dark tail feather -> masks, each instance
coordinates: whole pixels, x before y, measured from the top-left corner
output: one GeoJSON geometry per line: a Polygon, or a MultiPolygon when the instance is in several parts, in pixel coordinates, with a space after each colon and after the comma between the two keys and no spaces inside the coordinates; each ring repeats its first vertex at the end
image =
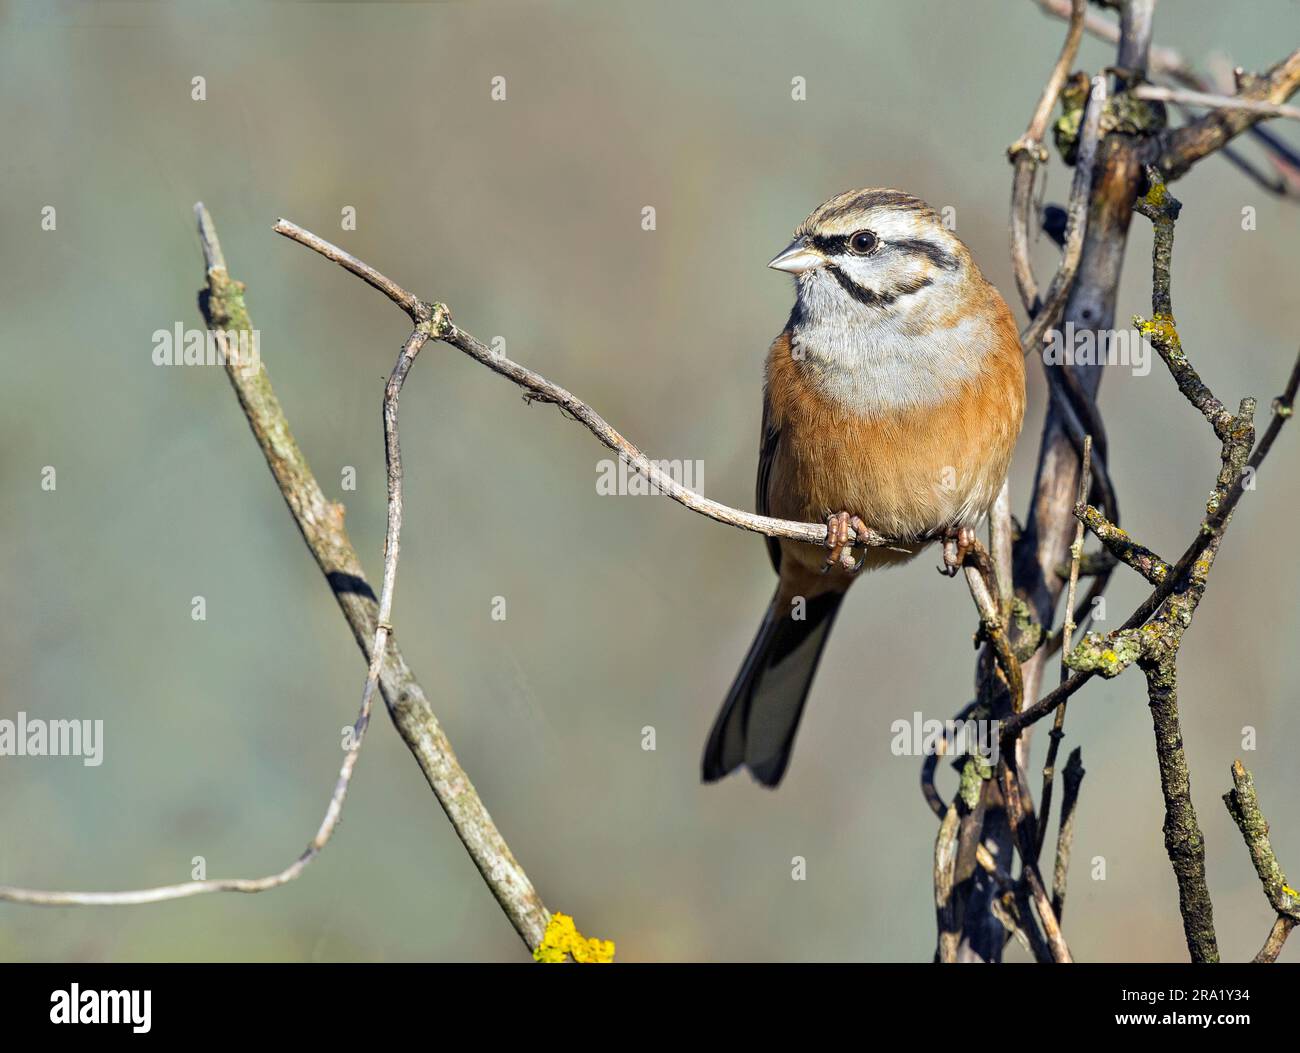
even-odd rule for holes
{"type": "Polygon", "coordinates": [[[771,788],[779,783],[787,767],[800,717],[823,649],[844,594],[832,591],[808,599],[803,620],[792,619],[790,605],[777,593],[712,728],[703,757],[703,781],[717,781],[744,763],[757,781],[771,788]]]}

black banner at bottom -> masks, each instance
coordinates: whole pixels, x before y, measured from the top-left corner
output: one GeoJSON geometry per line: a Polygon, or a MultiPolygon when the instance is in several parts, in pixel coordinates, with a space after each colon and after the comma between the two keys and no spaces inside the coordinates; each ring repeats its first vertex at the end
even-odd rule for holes
{"type": "Polygon", "coordinates": [[[792,1037],[815,1038],[848,1032],[862,1036],[916,1032],[930,1036],[945,1024],[968,1039],[972,1029],[1052,1036],[1065,1027],[1071,1038],[1110,1032],[1209,1032],[1228,1042],[1243,1029],[1280,1026],[1294,1019],[1298,975],[1284,966],[1080,965],[1058,968],[1019,966],[940,971],[935,965],[627,965],[599,971],[526,965],[322,965],[128,964],[120,965],[16,964],[0,966],[0,1033],[7,1039],[54,1037],[59,1031],[92,1041],[111,1031],[130,1040],[200,1038],[319,1039],[375,1038],[378,1029],[435,1027],[431,1041],[466,1028],[500,1038],[551,1030],[605,1042],[664,1028],[665,1036],[682,1027],[698,1036],[720,1027],[732,1042],[752,1027],[758,1039],[771,1041],[788,1028],[792,1037]]]}

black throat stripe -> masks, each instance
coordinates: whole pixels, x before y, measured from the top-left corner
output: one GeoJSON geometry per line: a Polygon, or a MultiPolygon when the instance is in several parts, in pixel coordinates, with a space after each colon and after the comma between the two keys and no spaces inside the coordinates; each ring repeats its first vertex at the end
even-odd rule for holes
{"type": "Polygon", "coordinates": [[[857,301],[871,307],[888,307],[904,296],[915,293],[933,284],[932,279],[925,277],[912,279],[890,290],[878,292],[858,285],[835,264],[828,264],[826,268],[845,291],[857,301]]]}

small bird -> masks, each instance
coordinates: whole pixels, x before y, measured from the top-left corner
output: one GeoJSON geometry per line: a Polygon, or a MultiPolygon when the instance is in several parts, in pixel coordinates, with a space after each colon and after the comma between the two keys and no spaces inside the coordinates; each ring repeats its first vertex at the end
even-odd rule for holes
{"type": "Polygon", "coordinates": [[[861,570],[902,564],[936,540],[943,541],[946,572],[955,575],[1003,483],[1021,427],[1025,400],[1023,357],[1013,316],[997,290],[985,279],[964,245],[925,202],[895,189],[868,188],[846,192],[823,203],[797,228],[793,242],[767,265],[795,276],[796,301],[788,322],[768,352],[757,483],[759,513],[789,520],[827,522],[827,552],[805,543],[768,538],[768,550],[780,580],[770,606],[710,733],[703,757],[703,778],[712,783],[744,764],[759,783],[775,788],[787,770],[796,731],[821,653],[845,592],[861,570]],[[854,562],[848,528],[872,529],[897,543],[869,548],[854,562]]]}

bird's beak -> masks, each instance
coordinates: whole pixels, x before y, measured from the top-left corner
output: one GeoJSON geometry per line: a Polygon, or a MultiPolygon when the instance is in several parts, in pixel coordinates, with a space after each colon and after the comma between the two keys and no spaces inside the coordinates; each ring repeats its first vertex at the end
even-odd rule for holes
{"type": "Polygon", "coordinates": [[[794,274],[799,274],[825,265],[827,260],[821,253],[811,247],[807,239],[802,237],[794,240],[791,244],[768,263],[768,267],[794,274]]]}

